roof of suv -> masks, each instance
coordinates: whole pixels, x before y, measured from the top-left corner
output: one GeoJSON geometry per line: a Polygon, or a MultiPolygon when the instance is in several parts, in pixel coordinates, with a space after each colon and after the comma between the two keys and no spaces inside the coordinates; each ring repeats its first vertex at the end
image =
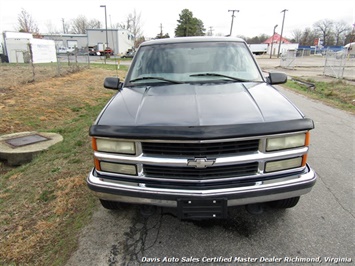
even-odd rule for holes
{"type": "Polygon", "coordinates": [[[153,45],[158,44],[167,44],[176,43],[197,42],[245,42],[243,39],[234,37],[218,37],[204,36],[200,36],[198,37],[181,37],[173,38],[157,39],[145,42],[142,43],[141,46],[153,45]]]}

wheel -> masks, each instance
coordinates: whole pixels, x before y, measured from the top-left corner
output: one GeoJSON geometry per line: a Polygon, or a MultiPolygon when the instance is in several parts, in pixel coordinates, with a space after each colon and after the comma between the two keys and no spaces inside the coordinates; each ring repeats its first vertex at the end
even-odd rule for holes
{"type": "Polygon", "coordinates": [[[101,204],[104,208],[112,210],[116,210],[124,208],[124,207],[128,206],[128,204],[119,202],[111,201],[100,199],[101,204]]]}
{"type": "Polygon", "coordinates": [[[298,201],[299,201],[300,197],[293,197],[295,198],[291,198],[269,202],[269,206],[273,207],[274,208],[279,208],[283,209],[287,208],[291,208],[297,205],[298,201]]]}

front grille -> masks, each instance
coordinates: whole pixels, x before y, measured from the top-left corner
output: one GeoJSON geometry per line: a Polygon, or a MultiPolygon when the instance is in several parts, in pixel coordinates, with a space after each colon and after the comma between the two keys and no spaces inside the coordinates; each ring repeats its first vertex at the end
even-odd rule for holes
{"type": "Polygon", "coordinates": [[[256,175],[258,168],[258,162],[254,162],[250,163],[235,165],[222,166],[203,168],[179,167],[158,166],[154,165],[144,165],[143,168],[145,176],[149,177],[171,179],[194,180],[205,180],[219,178],[228,178],[245,176],[250,175],[256,175]]]}
{"type": "Polygon", "coordinates": [[[193,143],[167,143],[145,142],[142,143],[142,149],[144,154],[152,156],[173,156],[196,157],[202,156],[204,157],[208,156],[233,155],[244,153],[249,153],[257,151],[259,146],[259,140],[255,139],[255,140],[223,142],[193,143]]]}

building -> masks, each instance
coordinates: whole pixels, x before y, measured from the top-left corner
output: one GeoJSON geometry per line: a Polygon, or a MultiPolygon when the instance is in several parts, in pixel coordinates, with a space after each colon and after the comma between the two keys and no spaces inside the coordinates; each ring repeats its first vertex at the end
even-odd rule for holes
{"type": "Polygon", "coordinates": [[[87,29],[87,34],[42,34],[44,39],[50,39],[55,41],[57,49],[57,51],[62,48],[71,49],[75,47],[83,51],[87,51],[88,47],[99,46],[104,46],[109,47],[114,50],[114,54],[123,54],[134,47],[134,37],[132,33],[126,30],[122,29],[107,29],[107,36],[108,46],[106,43],[106,29],[87,29]]]}
{"type": "Polygon", "coordinates": [[[71,49],[76,47],[80,49],[86,49],[87,45],[87,34],[42,34],[43,39],[47,39],[54,40],[55,42],[57,51],[61,49],[62,48],[71,49]]]}
{"type": "Polygon", "coordinates": [[[109,47],[113,50],[115,54],[124,54],[129,50],[134,48],[134,38],[133,34],[126,30],[122,29],[107,29],[107,33],[108,45],[106,43],[106,29],[87,29],[87,40],[88,46],[96,46],[96,45],[100,46],[100,44],[105,44],[105,46],[109,47]]]}
{"type": "Polygon", "coordinates": [[[277,33],[275,33],[275,34],[263,42],[263,44],[268,44],[268,54],[272,53],[273,55],[277,55],[279,47],[281,41],[280,54],[284,54],[285,53],[289,50],[294,50],[298,49],[298,43],[292,43],[288,40],[277,33]]]}

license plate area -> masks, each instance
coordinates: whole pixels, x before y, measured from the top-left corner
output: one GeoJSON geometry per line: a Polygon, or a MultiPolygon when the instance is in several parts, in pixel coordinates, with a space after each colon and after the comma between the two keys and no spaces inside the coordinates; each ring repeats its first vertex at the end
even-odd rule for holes
{"type": "Polygon", "coordinates": [[[227,199],[221,198],[215,199],[178,199],[177,201],[178,211],[178,215],[180,219],[220,219],[227,218],[227,199]]]}

